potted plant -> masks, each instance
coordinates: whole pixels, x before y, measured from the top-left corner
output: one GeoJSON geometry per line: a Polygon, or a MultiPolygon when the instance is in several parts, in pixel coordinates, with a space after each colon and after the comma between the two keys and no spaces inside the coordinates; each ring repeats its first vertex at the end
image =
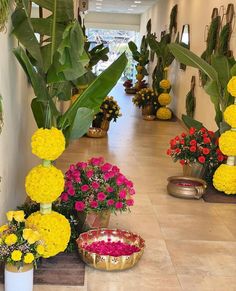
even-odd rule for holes
{"type": "Polygon", "coordinates": [[[120,109],[116,100],[113,99],[115,98],[111,96],[107,96],[102,104],[100,108],[100,112],[95,115],[93,123],[93,126],[96,127],[100,128],[108,132],[110,120],[116,122],[117,118],[121,116],[120,109]]]}
{"type": "Polygon", "coordinates": [[[145,116],[151,115],[155,115],[156,111],[159,106],[157,97],[153,89],[149,88],[144,88],[137,92],[135,96],[134,96],[132,100],[134,104],[140,108],[142,108],[142,115],[145,116]]]}
{"type": "Polygon", "coordinates": [[[8,223],[0,227],[0,260],[5,263],[5,290],[8,291],[22,290],[27,291],[33,291],[33,268],[37,261],[44,253],[44,242],[40,236],[39,232],[33,229],[29,228],[25,220],[25,216],[24,211],[10,211],[5,215],[7,215],[8,223]]]}
{"type": "Polygon", "coordinates": [[[110,214],[129,210],[130,206],[133,206],[134,202],[132,197],[135,193],[132,182],[123,175],[118,167],[104,161],[104,158],[92,158],[87,162],[81,162],[71,165],[65,175],[65,189],[61,196],[61,203],[65,209],[66,208],[72,215],[76,214],[79,220],[79,231],[82,232],[92,228],[107,227],[109,222],[110,214]]]}
{"type": "Polygon", "coordinates": [[[218,145],[218,141],[212,131],[209,131],[205,128],[198,129],[191,127],[188,134],[184,133],[170,140],[170,147],[167,151],[167,154],[175,161],[173,162],[179,161],[183,168],[183,176],[191,176],[198,177],[202,178],[207,171],[208,179],[212,179],[213,174],[216,169],[225,159],[225,157],[220,150],[218,145]]]}

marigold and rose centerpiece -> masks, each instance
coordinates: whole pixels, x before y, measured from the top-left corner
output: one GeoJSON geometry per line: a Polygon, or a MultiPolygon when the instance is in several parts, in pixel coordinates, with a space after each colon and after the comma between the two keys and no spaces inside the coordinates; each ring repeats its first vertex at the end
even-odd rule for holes
{"type": "Polygon", "coordinates": [[[144,116],[147,115],[155,115],[156,112],[158,107],[158,103],[157,96],[153,90],[154,89],[148,88],[144,88],[137,92],[135,96],[134,96],[132,100],[134,104],[135,105],[140,108],[142,108],[142,113],[144,116]]]}

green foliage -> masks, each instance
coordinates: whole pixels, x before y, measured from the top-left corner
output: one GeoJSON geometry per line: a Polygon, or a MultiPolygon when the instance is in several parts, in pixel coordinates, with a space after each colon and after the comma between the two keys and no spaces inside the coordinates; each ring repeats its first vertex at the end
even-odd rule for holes
{"type": "Polygon", "coordinates": [[[177,17],[178,9],[178,5],[176,4],[172,9],[171,11],[170,18],[169,31],[171,35],[172,33],[173,28],[175,33],[176,33],[177,29],[177,17]]]}
{"type": "Polygon", "coordinates": [[[149,54],[147,38],[144,35],[141,42],[140,51],[138,51],[138,49],[135,43],[131,41],[128,44],[130,50],[132,54],[133,58],[139,65],[143,66],[143,67],[149,63],[149,54]]]}
{"type": "Polygon", "coordinates": [[[191,89],[188,93],[186,97],[186,110],[187,116],[191,117],[192,118],[193,118],[195,110],[196,105],[196,101],[194,93],[194,90],[191,89]]]}
{"type": "Polygon", "coordinates": [[[184,123],[187,127],[188,128],[194,127],[195,128],[198,130],[199,130],[203,127],[205,126],[200,122],[196,120],[191,117],[186,115],[182,115],[182,119],[184,123]]]}
{"type": "Polygon", "coordinates": [[[5,28],[6,23],[8,19],[8,16],[10,8],[10,1],[8,0],[0,0],[0,32],[4,30],[5,28]]]}
{"type": "Polygon", "coordinates": [[[212,20],[209,30],[207,38],[207,46],[206,50],[207,58],[210,57],[216,48],[217,45],[218,35],[221,23],[221,18],[219,15],[212,20]]]}
{"type": "Polygon", "coordinates": [[[219,37],[219,43],[218,52],[220,55],[224,55],[227,56],[229,51],[229,43],[231,35],[231,25],[232,24],[228,23],[222,28],[222,30],[219,37]]]}

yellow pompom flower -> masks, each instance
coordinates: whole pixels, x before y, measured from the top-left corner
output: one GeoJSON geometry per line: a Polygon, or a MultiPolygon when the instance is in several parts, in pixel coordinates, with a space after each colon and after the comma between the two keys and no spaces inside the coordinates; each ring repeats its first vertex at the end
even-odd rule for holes
{"type": "Polygon", "coordinates": [[[23,230],[23,238],[28,241],[29,244],[33,244],[40,239],[40,235],[38,231],[35,231],[29,228],[27,228],[23,230]]]}
{"type": "Polygon", "coordinates": [[[45,244],[45,251],[42,257],[47,258],[53,256],[65,250],[69,241],[71,233],[70,225],[67,219],[62,215],[56,212],[52,211],[51,213],[42,215],[40,212],[36,212],[30,215],[27,219],[26,223],[27,227],[35,229],[39,232],[40,236],[45,244]]]}
{"type": "Polygon", "coordinates": [[[18,239],[16,235],[14,234],[11,234],[7,235],[5,239],[5,243],[9,246],[14,245],[17,241],[18,239]]]}
{"type": "Polygon", "coordinates": [[[233,105],[228,106],[224,112],[224,118],[227,124],[228,123],[231,127],[236,128],[236,104],[231,104],[233,105]]]}
{"type": "Polygon", "coordinates": [[[11,259],[16,262],[20,261],[22,257],[22,252],[19,250],[14,250],[11,254],[11,259]]]}
{"type": "Polygon", "coordinates": [[[220,136],[219,141],[219,147],[223,154],[229,156],[236,156],[236,132],[234,131],[230,131],[230,130],[225,132],[220,136]]]}
{"type": "Polygon", "coordinates": [[[169,104],[171,103],[171,99],[172,99],[170,95],[171,94],[165,93],[163,93],[158,96],[158,100],[160,104],[160,105],[164,106],[169,104]]]}
{"type": "Polygon", "coordinates": [[[65,149],[65,139],[63,134],[62,131],[56,128],[52,127],[51,129],[45,129],[41,128],[36,131],[33,135],[31,141],[32,153],[39,157],[41,159],[48,160],[53,161],[51,160],[56,160],[63,152],[65,149]]]}
{"type": "Polygon", "coordinates": [[[162,89],[166,90],[170,89],[171,85],[169,80],[165,79],[164,78],[161,82],[160,80],[160,84],[159,84],[162,89]]]}
{"type": "Polygon", "coordinates": [[[234,97],[236,97],[236,76],[233,76],[230,80],[227,85],[227,89],[230,94],[234,97]]]}
{"type": "Polygon", "coordinates": [[[32,200],[38,203],[51,203],[57,199],[64,190],[64,177],[62,172],[54,166],[46,167],[40,165],[33,168],[29,173],[26,178],[25,186],[27,194],[29,195],[32,200]]]}
{"type": "Polygon", "coordinates": [[[172,113],[170,109],[165,107],[162,107],[158,109],[156,114],[157,118],[163,120],[167,120],[171,119],[172,115],[172,113]]]}
{"type": "Polygon", "coordinates": [[[36,251],[41,257],[43,255],[45,251],[45,247],[43,245],[39,245],[36,247],[36,251]]]}
{"type": "Polygon", "coordinates": [[[231,194],[236,194],[236,166],[232,166],[225,164],[221,164],[217,169],[214,174],[213,179],[213,184],[216,189],[220,191],[222,191],[226,194],[230,195],[231,194]]]}
{"type": "Polygon", "coordinates": [[[28,253],[24,256],[24,260],[23,258],[24,263],[29,264],[31,264],[34,260],[35,258],[33,254],[32,253],[28,253]]]}
{"type": "Polygon", "coordinates": [[[0,228],[0,234],[9,229],[8,225],[6,223],[4,226],[3,224],[0,228]]]}

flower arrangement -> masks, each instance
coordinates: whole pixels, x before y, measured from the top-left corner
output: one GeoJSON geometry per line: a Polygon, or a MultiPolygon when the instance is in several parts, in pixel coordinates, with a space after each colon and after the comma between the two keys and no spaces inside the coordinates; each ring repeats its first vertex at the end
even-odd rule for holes
{"type": "Polygon", "coordinates": [[[126,88],[130,88],[134,85],[133,84],[131,79],[127,79],[123,84],[124,87],[126,88]]]}
{"type": "Polygon", "coordinates": [[[128,210],[130,206],[133,206],[134,202],[132,197],[135,193],[132,182],[123,175],[118,167],[105,162],[103,158],[92,158],[87,162],[80,162],[75,165],[71,165],[65,176],[66,181],[65,184],[65,189],[61,196],[62,203],[67,205],[69,209],[73,209],[79,212],[86,211],[84,212],[94,211],[99,212],[105,210],[113,212],[121,211],[120,212],[128,210]]]}
{"type": "Polygon", "coordinates": [[[5,263],[13,265],[19,268],[26,264],[36,264],[38,258],[44,255],[45,249],[45,245],[44,241],[37,230],[28,227],[25,220],[25,215],[23,211],[10,211],[5,215],[7,215],[8,223],[0,227],[0,260],[5,262],[5,263]]]}
{"type": "Polygon", "coordinates": [[[170,140],[170,147],[167,151],[167,154],[172,157],[175,163],[178,159],[180,163],[182,165],[197,162],[201,164],[208,165],[210,169],[214,169],[221,163],[225,160],[225,157],[219,148],[218,143],[212,131],[208,131],[205,127],[198,130],[193,127],[189,129],[189,134],[183,133],[179,136],[177,136],[173,139],[170,140]]]}
{"type": "Polygon", "coordinates": [[[156,95],[152,88],[144,88],[137,92],[135,96],[134,96],[132,100],[135,105],[140,108],[142,107],[142,108],[148,105],[152,105],[155,111],[157,110],[158,106],[157,96],[156,95]]]}

